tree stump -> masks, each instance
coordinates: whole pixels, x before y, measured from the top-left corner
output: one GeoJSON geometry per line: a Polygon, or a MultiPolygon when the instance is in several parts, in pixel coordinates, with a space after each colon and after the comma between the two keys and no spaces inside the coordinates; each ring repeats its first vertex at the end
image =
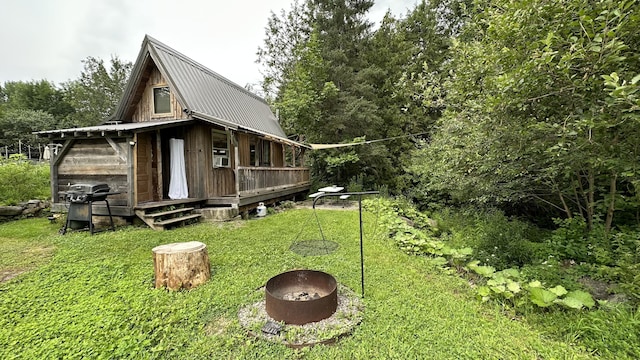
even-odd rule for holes
{"type": "Polygon", "coordinates": [[[195,241],[188,242],[167,244],[152,248],[153,255],[155,278],[155,287],[160,288],[165,287],[171,290],[188,289],[194,288],[206,282],[211,276],[208,252],[205,244],[195,241]]]}

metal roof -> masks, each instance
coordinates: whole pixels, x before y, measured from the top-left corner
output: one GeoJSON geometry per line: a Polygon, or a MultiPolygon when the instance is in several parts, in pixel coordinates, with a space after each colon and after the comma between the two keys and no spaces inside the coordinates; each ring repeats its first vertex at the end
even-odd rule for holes
{"type": "Polygon", "coordinates": [[[170,89],[175,95],[185,111],[195,117],[227,127],[240,128],[264,134],[286,139],[286,135],[265,100],[146,34],[143,41],[142,48],[131,75],[131,79],[114,118],[123,118],[131,94],[138,85],[137,82],[144,68],[145,61],[149,55],[168,82],[170,89]]]}
{"type": "Polygon", "coordinates": [[[182,123],[193,122],[196,120],[190,119],[182,119],[180,120],[173,120],[151,121],[147,122],[125,123],[107,124],[85,127],[51,130],[36,132],[38,135],[79,133],[126,132],[134,132],[137,130],[147,130],[158,127],[169,126],[182,123]]]}
{"type": "MultiPolygon", "coordinates": [[[[144,72],[149,60],[153,61],[169,84],[170,89],[184,108],[183,110],[193,118],[236,130],[240,129],[253,133],[262,135],[287,144],[311,148],[307,145],[288,139],[270,108],[265,100],[146,34],[126,88],[114,115],[111,119],[124,119],[128,108],[133,100],[133,95],[140,84],[144,72]]],[[[129,123],[107,124],[87,127],[41,131],[35,134],[44,135],[79,133],[134,131],[195,121],[192,119],[183,119],[129,123]]]]}
{"type": "MultiPolygon", "coordinates": [[[[102,135],[102,133],[127,132],[134,132],[151,130],[155,128],[160,128],[171,127],[177,125],[200,121],[213,122],[212,120],[206,119],[203,114],[194,113],[194,119],[153,120],[155,121],[128,123],[123,122],[84,127],[62,129],[58,129],[35,132],[33,133],[42,136],[51,135],[80,134],[98,133],[102,135]]],[[[299,143],[284,137],[268,134],[261,134],[268,139],[275,140],[286,144],[304,147],[311,149],[309,145],[299,143]]],[[[251,129],[245,129],[251,132],[257,132],[251,129]]]]}

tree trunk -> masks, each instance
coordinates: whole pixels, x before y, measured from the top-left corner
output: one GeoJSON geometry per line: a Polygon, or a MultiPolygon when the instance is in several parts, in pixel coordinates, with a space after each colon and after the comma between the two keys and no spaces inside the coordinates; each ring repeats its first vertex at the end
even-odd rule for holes
{"type": "Polygon", "coordinates": [[[564,209],[565,213],[567,214],[567,218],[569,219],[573,218],[572,212],[571,211],[567,204],[561,191],[558,188],[558,194],[564,209]]]}
{"type": "Polygon", "coordinates": [[[605,233],[608,235],[611,229],[613,217],[614,217],[615,206],[615,202],[617,189],[617,174],[613,173],[611,179],[609,197],[610,195],[610,201],[607,213],[605,225],[605,233]]]}
{"type": "Polygon", "coordinates": [[[155,278],[155,287],[160,288],[165,287],[171,290],[188,289],[194,288],[206,282],[211,276],[209,258],[206,245],[200,242],[192,241],[193,242],[175,243],[158,246],[152,249],[153,254],[155,278]]]}

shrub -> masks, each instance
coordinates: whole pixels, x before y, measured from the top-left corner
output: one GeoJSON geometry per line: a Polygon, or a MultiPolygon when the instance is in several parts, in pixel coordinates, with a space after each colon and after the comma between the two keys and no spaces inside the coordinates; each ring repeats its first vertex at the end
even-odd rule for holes
{"type": "Polygon", "coordinates": [[[15,205],[23,201],[34,199],[48,199],[50,195],[50,169],[48,164],[35,164],[29,161],[22,155],[11,155],[9,159],[0,159],[0,205],[15,205]]]}
{"type": "Polygon", "coordinates": [[[483,263],[501,269],[513,267],[518,267],[537,260],[542,261],[549,255],[543,240],[544,236],[543,231],[528,223],[517,219],[510,219],[499,210],[490,210],[484,211],[473,209],[464,209],[458,212],[447,211],[438,213],[442,230],[453,233],[452,241],[455,246],[470,246],[476,250],[475,257],[483,263]]]}
{"type": "Polygon", "coordinates": [[[617,305],[611,308],[588,313],[579,321],[573,323],[571,327],[575,337],[580,338],[582,343],[604,358],[624,358],[623,354],[632,359],[636,359],[640,358],[640,349],[637,345],[640,340],[640,309],[633,309],[623,306],[617,305]]]}

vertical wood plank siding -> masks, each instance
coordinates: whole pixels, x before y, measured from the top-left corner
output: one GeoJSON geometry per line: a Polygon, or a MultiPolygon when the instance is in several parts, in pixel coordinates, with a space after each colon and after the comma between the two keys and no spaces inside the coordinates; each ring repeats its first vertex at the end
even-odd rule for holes
{"type": "Polygon", "coordinates": [[[238,146],[240,154],[240,166],[243,167],[251,166],[254,165],[250,163],[250,135],[242,133],[238,133],[238,142],[239,142],[238,146]]]}
{"type": "Polygon", "coordinates": [[[153,111],[153,88],[156,86],[160,86],[167,85],[167,81],[163,77],[159,70],[155,66],[152,71],[149,79],[144,86],[144,90],[141,98],[137,105],[134,113],[132,117],[133,122],[142,122],[161,119],[187,119],[190,117],[183,112],[183,107],[178,102],[173,92],[170,92],[171,113],[159,115],[155,115],[153,111]]]}
{"type": "MultiPolygon", "coordinates": [[[[201,125],[193,125],[185,129],[185,163],[188,187],[190,197],[205,198],[209,198],[235,194],[235,176],[232,168],[213,168],[211,126],[201,125]]],[[[231,146],[230,150],[230,159],[234,159],[233,150],[231,146]]]]}
{"type": "Polygon", "coordinates": [[[137,135],[136,149],[137,153],[136,189],[137,199],[137,203],[140,203],[154,200],[153,178],[152,161],[152,142],[150,133],[141,133],[137,135]]]}
{"type": "Polygon", "coordinates": [[[285,166],[284,155],[284,145],[279,143],[271,142],[271,149],[272,163],[274,167],[281,168],[285,166]]]}

